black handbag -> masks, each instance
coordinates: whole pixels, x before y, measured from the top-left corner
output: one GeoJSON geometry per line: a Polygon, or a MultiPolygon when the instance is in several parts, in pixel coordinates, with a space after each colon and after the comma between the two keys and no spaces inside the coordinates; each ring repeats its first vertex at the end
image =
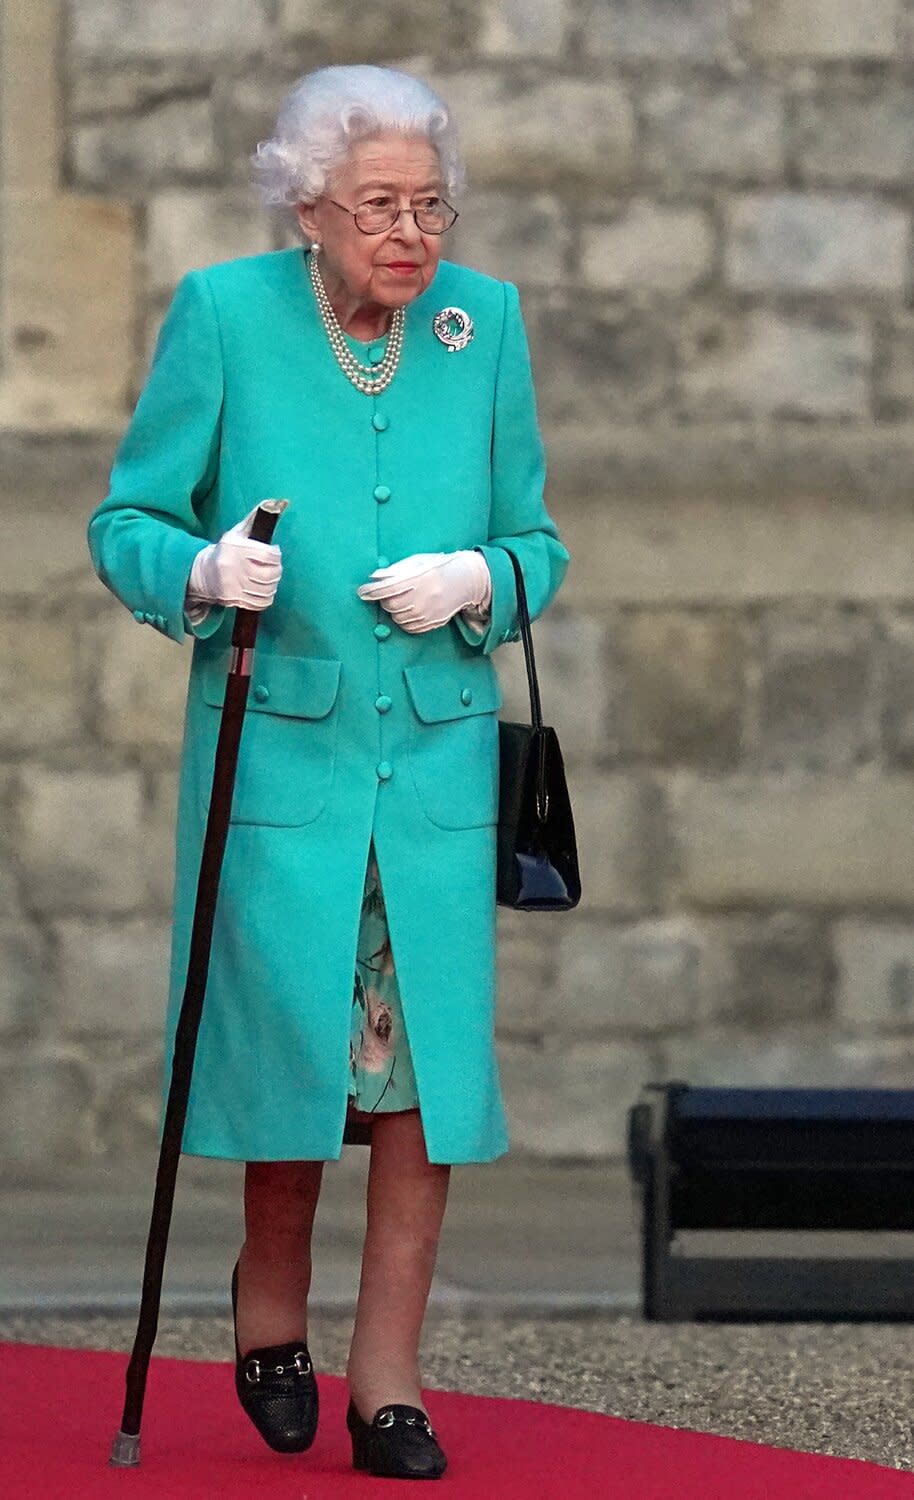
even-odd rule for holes
{"type": "Polygon", "coordinates": [[[524,911],[567,910],[577,906],[581,892],[574,824],[562,756],[555,728],[543,724],[524,581],[520,563],[507,547],[515,575],[519,625],[524,648],[531,707],[531,724],[499,720],[499,807],[497,833],[496,903],[524,911]]]}

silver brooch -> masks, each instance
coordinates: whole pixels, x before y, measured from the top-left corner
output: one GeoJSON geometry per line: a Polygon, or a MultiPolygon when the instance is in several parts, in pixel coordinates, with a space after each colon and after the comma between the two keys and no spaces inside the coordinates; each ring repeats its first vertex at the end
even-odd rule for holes
{"type": "Polygon", "coordinates": [[[465,311],[456,307],[446,307],[436,314],[433,323],[433,329],[436,336],[447,347],[449,352],[455,352],[466,347],[474,336],[474,326],[471,318],[465,311]]]}

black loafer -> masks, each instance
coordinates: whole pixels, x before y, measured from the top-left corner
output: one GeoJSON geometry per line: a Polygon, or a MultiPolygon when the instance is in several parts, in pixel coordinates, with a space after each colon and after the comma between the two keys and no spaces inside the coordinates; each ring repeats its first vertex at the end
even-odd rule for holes
{"type": "Polygon", "coordinates": [[[277,1452],[302,1452],[311,1445],[316,1434],[319,1404],[317,1383],[307,1345],[304,1341],[294,1341],[250,1350],[242,1359],[239,1349],[236,1323],[238,1267],[237,1261],[232,1274],[232,1308],[235,1325],[235,1387],[242,1407],[268,1445],[277,1452]]]}
{"type": "Polygon", "coordinates": [[[370,1424],[363,1420],[350,1396],[345,1422],[352,1438],[353,1465],[356,1469],[365,1470],[377,1476],[413,1478],[437,1478],[444,1473],[447,1461],[425,1412],[415,1406],[399,1403],[383,1406],[376,1411],[370,1424]]]}

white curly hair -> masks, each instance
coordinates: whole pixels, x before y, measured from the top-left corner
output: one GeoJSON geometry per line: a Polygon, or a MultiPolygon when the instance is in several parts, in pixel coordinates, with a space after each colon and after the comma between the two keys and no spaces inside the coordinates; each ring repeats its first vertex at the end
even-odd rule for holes
{"type": "Polygon", "coordinates": [[[294,206],[299,202],[312,203],[325,191],[328,180],[344,162],[354,141],[388,130],[425,135],[437,150],[445,198],[454,203],[465,189],[465,170],[458,146],[456,125],[445,102],[425,82],[398,70],[372,64],[324,66],[299,78],[281,102],[272,137],[259,142],[250,160],[254,173],[254,185],[264,205],[277,210],[302,234],[294,206]]]}

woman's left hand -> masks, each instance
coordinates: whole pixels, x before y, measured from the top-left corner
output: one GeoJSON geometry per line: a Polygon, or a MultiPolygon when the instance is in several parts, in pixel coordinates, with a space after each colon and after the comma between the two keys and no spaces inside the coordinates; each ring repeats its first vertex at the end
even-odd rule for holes
{"type": "Polygon", "coordinates": [[[375,569],[370,581],[358,587],[357,592],[362,600],[379,602],[402,628],[411,632],[422,632],[444,625],[464,607],[487,608],[491,595],[491,576],[483,554],[473,549],[463,549],[451,552],[434,552],[413,554],[387,567],[375,569]]]}

